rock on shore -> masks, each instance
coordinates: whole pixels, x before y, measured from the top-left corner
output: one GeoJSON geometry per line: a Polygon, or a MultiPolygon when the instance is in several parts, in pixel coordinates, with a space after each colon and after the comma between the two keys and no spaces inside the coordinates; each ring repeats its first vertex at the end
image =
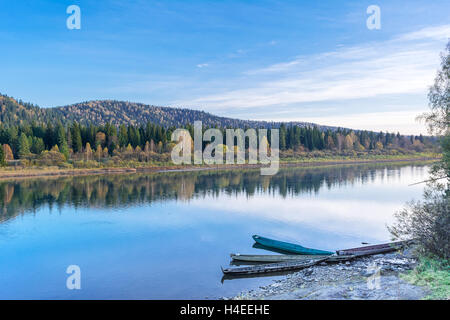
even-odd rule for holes
{"type": "Polygon", "coordinates": [[[255,290],[244,292],[231,299],[270,299],[283,300],[287,299],[336,300],[346,299],[383,300],[403,300],[420,299],[429,294],[425,288],[412,285],[401,279],[399,275],[413,268],[417,261],[412,257],[410,249],[405,251],[359,258],[345,263],[329,264],[324,263],[290,274],[284,280],[276,280],[271,284],[255,290]]]}

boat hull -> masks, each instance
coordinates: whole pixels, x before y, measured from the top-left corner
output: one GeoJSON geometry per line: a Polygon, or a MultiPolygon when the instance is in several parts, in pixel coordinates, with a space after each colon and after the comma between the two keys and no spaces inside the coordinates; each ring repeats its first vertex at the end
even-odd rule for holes
{"type": "Polygon", "coordinates": [[[355,255],[359,256],[379,254],[395,251],[400,249],[409,244],[414,242],[410,240],[408,241],[402,241],[380,244],[354,248],[349,249],[339,250],[337,252],[338,255],[355,255]]]}
{"type": "Polygon", "coordinates": [[[231,254],[230,256],[233,261],[246,262],[276,263],[278,262],[301,261],[320,259],[324,258],[328,258],[326,262],[333,262],[346,261],[355,257],[353,255],[349,256],[349,255],[345,256],[327,255],[257,255],[235,254],[231,254]]]}
{"type": "Polygon", "coordinates": [[[327,257],[319,259],[310,259],[303,261],[292,261],[286,262],[265,264],[254,266],[246,267],[226,268],[222,268],[222,273],[229,275],[239,275],[258,274],[275,272],[288,271],[298,270],[310,267],[319,263],[326,260],[327,257]]]}
{"type": "Polygon", "coordinates": [[[267,247],[282,250],[286,252],[302,255],[332,255],[333,252],[308,248],[296,244],[275,240],[255,235],[254,234],[253,238],[255,241],[257,243],[267,247]]]}

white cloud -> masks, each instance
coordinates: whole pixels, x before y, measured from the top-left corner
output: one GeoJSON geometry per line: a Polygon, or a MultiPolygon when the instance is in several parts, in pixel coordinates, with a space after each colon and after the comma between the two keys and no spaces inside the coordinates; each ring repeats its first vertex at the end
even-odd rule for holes
{"type": "Polygon", "coordinates": [[[415,40],[428,39],[432,39],[440,41],[446,41],[449,39],[450,35],[450,25],[444,25],[442,26],[437,26],[424,28],[418,31],[405,34],[397,38],[399,40],[415,40]]]}
{"type": "MultiPolygon", "coordinates": [[[[368,43],[350,47],[338,47],[335,51],[306,56],[299,56],[292,60],[278,63],[256,70],[248,70],[243,73],[245,78],[223,92],[202,96],[186,101],[174,102],[186,106],[199,106],[213,112],[224,110],[245,109],[249,111],[264,108],[275,108],[279,111],[294,107],[299,108],[308,103],[325,102],[331,106],[338,101],[373,98],[388,95],[395,95],[399,97],[419,94],[425,96],[434,79],[439,62],[439,52],[443,50],[450,33],[450,24],[441,26],[424,28],[420,30],[400,35],[385,41],[368,43]]],[[[411,122],[408,129],[411,129],[415,122],[411,122]]],[[[352,127],[360,124],[354,122],[352,127]]],[[[403,119],[404,114],[397,117],[403,119]]],[[[317,116],[321,115],[317,109],[317,116]]]]}
{"type": "Polygon", "coordinates": [[[205,63],[201,64],[197,64],[196,66],[199,68],[204,68],[209,66],[209,64],[208,63],[205,63]]]}
{"type": "MultiPolygon", "coordinates": [[[[426,128],[425,124],[416,120],[417,117],[420,112],[416,111],[392,111],[394,112],[368,113],[357,113],[349,115],[343,115],[316,117],[304,117],[296,120],[324,124],[332,126],[337,126],[356,129],[363,129],[375,131],[400,132],[403,134],[416,134],[421,133],[426,134],[426,128]]],[[[295,119],[289,118],[291,119],[284,119],[281,121],[295,121],[295,119]]]]}

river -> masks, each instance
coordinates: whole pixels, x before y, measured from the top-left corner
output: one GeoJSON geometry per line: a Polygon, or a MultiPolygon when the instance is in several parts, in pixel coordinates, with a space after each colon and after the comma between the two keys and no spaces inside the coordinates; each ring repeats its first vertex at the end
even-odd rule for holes
{"type": "Polygon", "coordinates": [[[276,176],[261,176],[259,170],[237,170],[105,175],[0,181],[0,299],[211,299],[235,295],[241,291],[267,284],[281,276],[234,279],[222,279],[221,266],[229,266],[231,252],[268,254],[263,250],[254,247],[251,236],[255,234],[298,243],[308,247],[329,250],[360,246],[362,242],[377,243],[391,240],[385,225],[393,222],[393,213],[402,208],[406,201],[422,198],[423,184],[408,186],[428,177],[429,164],[371,164],[322,167],[318,168],[284,168],[276,176]],[[65,271],[69,265],[79,265],[81,289],[69,290],[65,284],[69,275],[65,271]]]}

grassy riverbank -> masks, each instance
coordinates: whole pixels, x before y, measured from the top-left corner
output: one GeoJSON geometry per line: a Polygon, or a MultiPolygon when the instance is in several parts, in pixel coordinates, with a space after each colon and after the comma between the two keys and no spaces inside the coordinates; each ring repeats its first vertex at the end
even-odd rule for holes
{"type": "MultiPolygon", "coordinates": [[[[118,163],[104,163],[93,161],[86,161],[82,165],[78,163],[75,167],[72,163],[65,163],[60,166],[23,166],[19,165],[0,168],[0,179],[54,176],[93,175],[102,174],[114,174],[123,173],[146,172],[179,171],[202,170],[240,169],[253,168],[261,168],[260,164],[206,165],[174,165],[169,162],[152,162],[122,161],[118,163]]],[[[406,162],[425,161],[434,161],[439,159],[438,155],[430,153],[416,153],[418,154],[400,155],[369,155],[358,157],[343,156],[287,158],[280,160],[280,167],[302,166],[309,167],[332,165],[351,164],[374,163],[406,162]]]]}
{"type": "Polygon", "coordinates": [[[424,257],[425,256],[419,258],[419,262],[415,269],[401,275],[401,278],[414,285],[422,286],[428,288],[431,293],[424,298],[426,299],[439,299],[450,300],[450,265],[449,261],[441,260],[436,258],[424,257]]]}

